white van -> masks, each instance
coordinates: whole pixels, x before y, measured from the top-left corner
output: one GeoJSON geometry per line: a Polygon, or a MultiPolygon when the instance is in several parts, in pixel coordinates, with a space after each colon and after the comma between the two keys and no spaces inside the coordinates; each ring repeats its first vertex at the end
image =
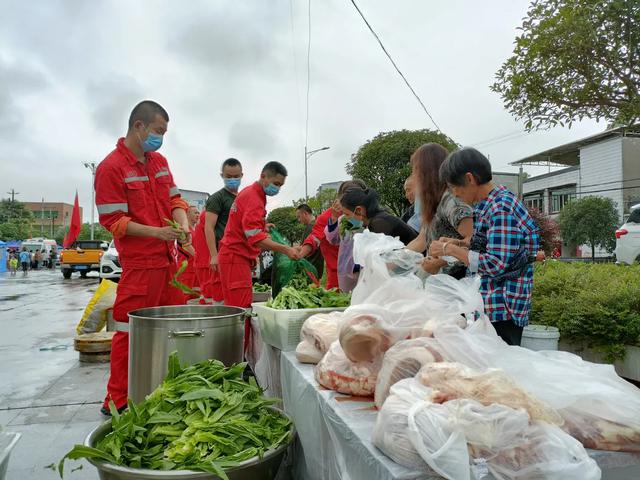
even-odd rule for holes
{"type": "Polygon", "coordinates": [[[57,253],[57,244],[56,240],[39,237],[25,240],[21,243],[21,250],[24,246],[29,252],[34,253],[37,251],[45,250],[45,258],[49,258],[50,253],[52,249],[55,249],[57,253]]]}

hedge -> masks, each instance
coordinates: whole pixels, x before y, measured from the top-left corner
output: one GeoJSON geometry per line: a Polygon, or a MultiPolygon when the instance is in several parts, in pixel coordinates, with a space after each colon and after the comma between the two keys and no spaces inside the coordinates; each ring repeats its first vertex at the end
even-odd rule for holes
{"type": "Polygon", "coordinates": [[[624,266],[613,264],[595,264],[565,263],[552,261],[536,265],[535,271],[531,320],[534,323],[558,327],[562,338],[573,343],[583,344],[598,351],[605,353],[608,361],[613,361],[624,357],[625,345],[640,345],[640,265],[624,266]]]}

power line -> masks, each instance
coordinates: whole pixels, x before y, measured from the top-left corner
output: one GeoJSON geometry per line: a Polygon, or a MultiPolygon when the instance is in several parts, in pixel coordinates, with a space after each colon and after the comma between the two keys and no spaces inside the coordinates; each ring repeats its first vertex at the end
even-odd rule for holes
{"type": "Polygon", "coordinates": [[[424,111],[438,131],[443,132],[427,109],[425,105],[414,89],[399,68],[385,47],[377,34],[369,23],[360,9],[354,0],[351,0],[351,2],[363,20],[366,25],[377,41],[383,51],[397,72],[401,77],[411,92],[418,101],[424,111]]]}

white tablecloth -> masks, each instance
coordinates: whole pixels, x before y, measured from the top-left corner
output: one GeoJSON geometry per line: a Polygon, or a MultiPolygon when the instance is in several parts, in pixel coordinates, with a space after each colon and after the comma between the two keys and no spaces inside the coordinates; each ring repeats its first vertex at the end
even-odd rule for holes
{"type": "MultiPolygon", "coordinates": [[[[318,386],[313,376],[313,366],[298,363],[293,352],[277,352],[280,356],[280,374],[285,411],[293,418],[299,437],[294,460],[294,478],[309,480],[433,480],[442,478],[434,473],[414,471],[395,463],[374,447],[370,440],[377,413],[373,403],[360,400],[355,401],[351,398],[318,386]]],[[[630,480],[640,479],[640,455],[624,453],[597,451],[589,451],[590,456],[596,460],[603,472],[603,480],[630,480]]],[[[275,355],[272,351],[270,356],[272,369],[275,355]]]]}

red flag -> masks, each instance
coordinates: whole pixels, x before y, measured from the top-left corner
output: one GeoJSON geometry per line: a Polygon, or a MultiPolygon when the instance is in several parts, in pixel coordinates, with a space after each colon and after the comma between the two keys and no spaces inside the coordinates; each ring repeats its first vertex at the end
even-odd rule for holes
{"type": "Polygon", "coordinates": [[[79,204],[77,190],[76,192],[75,199],[69,230],[63,241],[63,248],[69,248],[76,240],[81,230],[81,224],[79,204]]]}

